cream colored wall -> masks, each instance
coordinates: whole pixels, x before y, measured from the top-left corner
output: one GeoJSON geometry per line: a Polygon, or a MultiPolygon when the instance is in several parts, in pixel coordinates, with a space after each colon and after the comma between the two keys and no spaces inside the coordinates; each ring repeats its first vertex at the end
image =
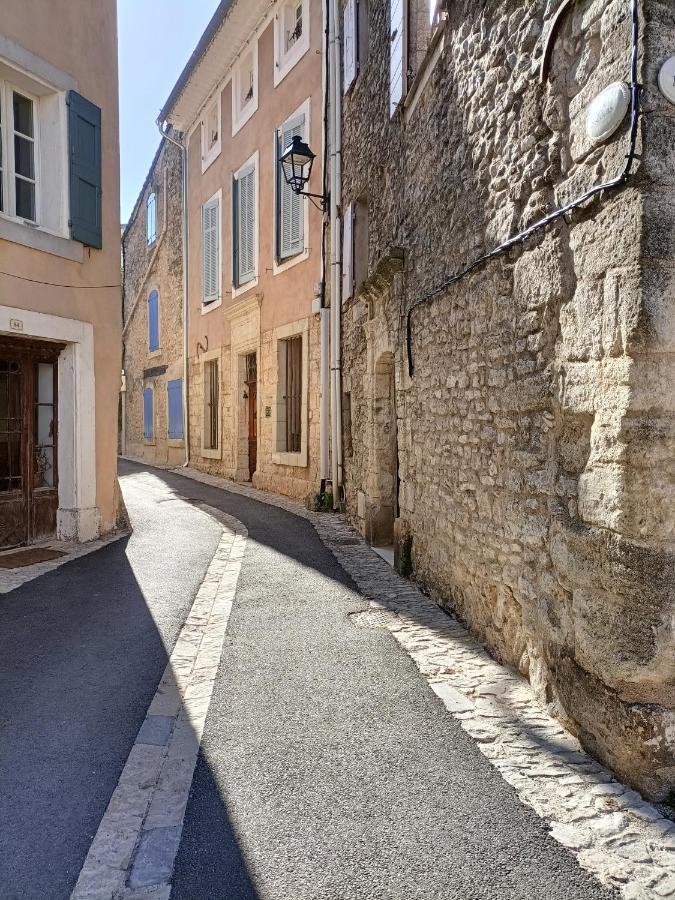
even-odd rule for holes
{"type": "Polygon", "coordinates": [[[0,275],[0,305],[43,312],[91,323],[94,330],[97,477],[96,494],[103,530],[109,530],[115,522],[115,501],[118,391],[120,383],[121,347],[119,180],[117,73],[117,27],[116,0],[2,0],[0,34],[76,79],[79,93],[102,109],[102,122],[103,250],[84,249],[84,261],[80,263],[0,239],[0,270],[39,281],[82,287],[109,285],[114,287],[93,290],[54,288],[0,275]]]}
{"type": "MultiPolygon", "coordinates": [[[[318,463],[318,375],[309,379],[309,466],[305,468],[272,465],[271,420],[265,418],[264,408],[275,402],[275,386],[268,381],[273,370],[272,330],[310,318],[310,367],[317,357],[311,343],[319,340],[311,310],[315,285],[321,280],[321,212],[309,203],[308,258],[274,275],[274,254],[276,130],[309,99],[310,145],[317,155],[309,191],[321,193],[322,117],[322,4],[310,3],[310,48],[275,89],[274,84],[274,25],[271,19],[258,39],[258,108],[246,125],[232,137],[232,85],[228,80],[221,93],[222,153],[202,175],[200,127],[196,127],[189,139],[188,179],[189,195],[189,296],[190,310],[189,353],[194,374],[191,433],[193,464],[200,464],[198,436],[201,426],[201,382],[197,354],[197,342],[211,350],[223,348],[221,361],[223,401],[223,463],[201,460],[204,467],[236,477],[236,436],[232,434],[238,398],[231,398],[232,359],[230,354],[232,310],[258,295],[260,301],[258,358],[259,402],[258,433],[258,471],[254,483],[286,493],[305,494],[315,479],[318,463]],[[258,277],[255,285],[232,296],[232,175],[257,151],[259,155],[258,228],[258,277]],[[223,303],[203,315],[201,297],[201,205],[222,189],[222,279],[223,303]]],[[[257,309],[252,318],[259,322],[257,309]]]]}

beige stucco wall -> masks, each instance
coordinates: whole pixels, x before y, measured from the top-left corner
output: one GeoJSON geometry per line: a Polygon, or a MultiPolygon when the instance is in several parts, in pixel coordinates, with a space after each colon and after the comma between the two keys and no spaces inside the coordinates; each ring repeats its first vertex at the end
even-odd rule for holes
{"type": "Polygon", "coordinates": [[[84,249],[83,262],[75,261],[0,239],[0,270],[37,281],[75,286],[79,289],[49,287],[0,274],[0,305],[36,311],[91,323],[94,334],[96,426],[96,503],[100,512],[101,531],[108,531],[115,523],[117,419],[121,350],[119,178],[117,71],[117,28],[115,0],[3,0],[0,21],[0,34],[75,79],[78,92],[102,109],[103,250],[84,249]],[[66,34],[67,40],[55,39],[66,34]]]}
{"type": "Polygon", "coordinates": [[[319,158],[308,190],[321,192],[322,102],[322,23],[321,4],[310,3],[310,48],[278,86],[274,86],[274,27],[271,17],[258,39],[258,108],[246,125],[232,137],[232,88],[229,79],[222,89],[222,152],[202,175],[200,126],[196,121],[188,140],[189,246],[190,453],[193,466],[234,478],[247,478],[238,449],[244,424],[239,386],[232,387],[232,372],[240,372],[230,353],[234,334],[235,356],[255,350],[258,354],[258,465],[253,484],[299,497],[318,489],[319,433],[318,398],[318,318],[310,312],[321,273],[321,212],[309,205],[308,258],[274,275],[275,132],[302,104],[309,100],[310,143],[319,158]],[[308,431],[307,466],[278,465],[272,461],[272,418],[276,396],[276,336],[291,323],[308,337],[310,369],[306,395],[308,431]],[[258,151],[259,157],[258,279],[254,285],[232,296],[231,176],[258,151]],[[201,205],[222,189],[222,304],[202,314],[201,287],[201,205]],[[201,456],[203,395],[202,384],[203,350],[198,350],[198,343],[210,353],[219,349],[222,406],[221,411],[222,454],[217,459],[201,456]]]}

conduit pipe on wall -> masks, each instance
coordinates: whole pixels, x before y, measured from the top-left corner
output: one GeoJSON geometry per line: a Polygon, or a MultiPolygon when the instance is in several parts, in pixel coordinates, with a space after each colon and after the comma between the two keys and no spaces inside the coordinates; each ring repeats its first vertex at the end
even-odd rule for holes
{"type": "MultiPolygon", "coordinates": [[[[188,380],[189,376],[188,359],[188,236],[188,197],[187,146],[170,136],[164,129],[161,121],[157,120],[156,124],[163,138],[178,147],[181,153],[181,167],[182,171],[181,182],[182,212],[182,286],[183,290],[182,307],[183,337],[183,414],[184,466],[188,467],[190,460],[189,424],[189,399],[188,380]]],[[[168,196],[165,196],[165,217],[168,206],[168,196]]]]}
{"type": "MultiPolygon", "coordinates": [[[[322,217],[321,238],[320,345],[320,495],[324,495],[330,472],[330,368],[329,363],[330,341],[330,312],[326,305],[326,233],[327,217],[325,209],[322,217]]],[[[330,138],[329,119],[329,84],[328,80],[329,14],[327,3],[323,3],[323,40],[322,89],[323,101],[322,192],[325,198],[328,193],[328,150],[330,138]]]]}
{"type": "Polygon", "coordinates": [[[341,122],[341,91],[340,74],[341,52],[339,6],[338,0],[328,0],[329,28],[329,75],[331,116],[330,193],[331,270],[330,314],[331,319],[330,350],[332,448],[331,468],[333,495],[333,508],[338,510],[341,497],[343,480],[342,451],[341,368],[341,285],[342,257],[340,212],[342,200],[342,170],[341,157],[342,145],[341,122]]]}

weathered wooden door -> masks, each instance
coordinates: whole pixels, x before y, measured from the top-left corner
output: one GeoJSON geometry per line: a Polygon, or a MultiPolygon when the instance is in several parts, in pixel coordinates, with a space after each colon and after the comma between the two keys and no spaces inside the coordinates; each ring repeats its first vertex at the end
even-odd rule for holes
{"type": "Polygon", "coordinates": [[[257,361],[256,354],[249,354],[246,358],[246,379],[248,402],[248,444],[249,476],[251,480],[257,468],[257,361]]]}
{"type": "Polygon", "coordinates": [[[0,549],[21,546],[55,534],[58,503],[57,458],[57,360],[60,347],[17,341],[0,343],[0,549]]]}

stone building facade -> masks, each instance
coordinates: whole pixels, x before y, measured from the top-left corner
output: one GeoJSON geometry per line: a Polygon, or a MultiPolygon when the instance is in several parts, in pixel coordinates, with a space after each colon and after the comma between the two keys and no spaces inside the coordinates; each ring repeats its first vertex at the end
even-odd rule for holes
{"type": "Polygon", "coordinates": [[[346,509],[373,544],[396,544],[398,565],[468,623],[498,658],[528,676],[541,698],[596,755],[651,796],[665,798],[675,785],[675,575],[674,559],[675,337],[675,110],[657,90],[658,70],[675,46],[675,10],[667,3],[639,0],[639,79],[643,86],[635,170],[624,186],[603,194],[442,290],[449,276],[595,185],[622,173],[629,144],[630,113],[606,142],[590,142],[586,132],[587,106],[610,82],[631,82],[631,4],[625,0],[582,0],[570,4],[557,26],[547,78],[540,79],[541,62],[559,2],[525,0],[448,3],[431,30],[423,26],[429,3],[409,0],[401,100],[392,97],[390,54],[397,38],[391,16],[397,0],[357,0],[359,72],[343,97],[344,216],[351,221],[352,259],[343,296],[343,399],[346,509]],[[417,300],[438,289],[412,316],[413,375],[407,371],[406,312],[417,300]]]}
{"type": "Polygon", "coordinates": [[[163,139],[122,236],[124,331],[121,454],[152,463],[178,465],[184,461],[183,368],[183,311],[182,216],[182,156],[179,148],[163,139]]]}
{"type": "MultiPolygon", "coordinates": [[[[322,56],[322,8],[315,0],[222,0],[161,114],[162,122],[180,132],[187,156],[188,190],[188,290],[189,454],[192,467],[301,499],[319,490],[319,317],[313,310],[322,277],[321,242],[322,212],[302,197],[291,201],[282,179],[278,158],[294,128],[320,153],[323,129],[322,56]]],[[[308,190],[321,193],[321,167],[318,163],[308,190]]]]}

